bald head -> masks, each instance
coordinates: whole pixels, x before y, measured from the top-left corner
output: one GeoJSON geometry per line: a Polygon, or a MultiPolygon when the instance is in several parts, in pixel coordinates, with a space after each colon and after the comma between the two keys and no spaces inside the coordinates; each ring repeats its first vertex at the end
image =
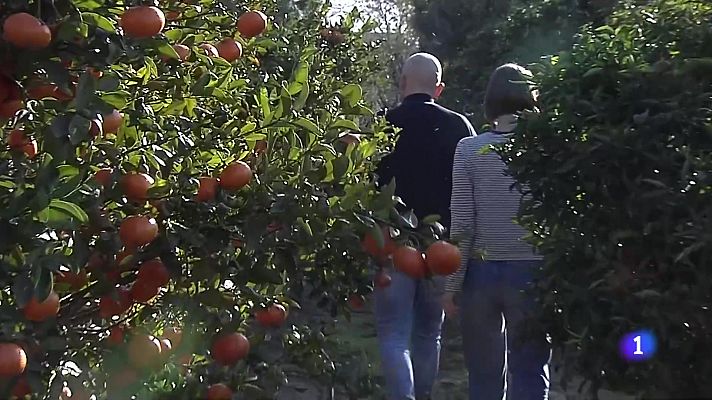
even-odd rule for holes
{"type": "Polygon", "coordinates": [[[441,82],[442,76],[442,67],[440,61],[434,56],[428,53],[416,53],[408,58],[404,64],[402,69],[400,87],[402,96],[406,97],[413,94],[427,94],[434,98],[438,98],[445,85],[441,82]]]}

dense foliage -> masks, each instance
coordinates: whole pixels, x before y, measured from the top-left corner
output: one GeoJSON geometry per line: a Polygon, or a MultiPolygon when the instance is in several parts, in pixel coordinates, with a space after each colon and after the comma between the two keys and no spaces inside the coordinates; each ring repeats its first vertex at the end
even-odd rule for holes
{"type": "Polygon", "coordinates": [[[360,120],[373,118],[363,99],[359,81],[379,70],[372,45],[362,39],[370,25],[359,24],[358,12],[350,13],[336,26],[325,27],[326,4],[314,1],[291,3],[260,2],[260,12],[248,12],[247,3],[218,0],[159,1],[160,10],[133,2],[106,0],[2,0],[0,6],[3,39],[0,43],[0,112],[4,144],[0,150],[0,347],[5,364],[0,363],[0,398],[32,392],[55,400],[65,384],[74,392],[73,399],[100,398],[222,398],[231,390],[245,399],[273,398],[294,374],[307,374],[330,388],[337,386],[362,395],[373,392],[368,367],[337,356],[333,317],[355,307],[372,289],[372,272],[359,240],[369,230],[378,245],[385,241],[375,220],[402,228],[394,233],[418,232],[416,244],[427,245],[438,225],[419,227],[412,213],[398,213],[392,185],[378,193],[369,179],[372,166],[393,140],[376,120],[359,139],[360,120]]]}
{"type": "Polygon", "coordinates": [[[709,267],[712,260],[712,78],[712,7],[707,1],[657,0],[646,6],[627,5],[613,14],[608,25],[584,28],[573,49],[537,66],[534,80],[540,90],[541,113],[526,115],[526,122],[503,153],[515,178],[528,186],[532,199],[523,206],[521,222],[532,232],[531,239],[547,258],[538,290],[546,312],[544,323],[557,348],[563,351],[565,371],[583,376],[600,386],[661,398],[711,397],[712,361],[706,356],[712,349],[712,275],[709,267]],[[619,356],[618,343],[624,334],[645,327],[658,335],[658,354],[645,363],[629,363],[619,356]]]}
{"type": "Polygon", "coordinates": [[[447,87],[442,100],[445,105],[465,113],[478,123],[483,122],[482,104],[486,85],[490,75],[497,66],[506,62],[529,63],[570,46],[573,35],[583,23],[601,20],[602,16],[607,15],[616,0],[581,1],[577,0],[505,0],[498,1],[434,0],[412,0],[416,12],[412,18],[413,26],[419,34],[421,48],[440,57],[445,65],[445,79],[447,87]]]}

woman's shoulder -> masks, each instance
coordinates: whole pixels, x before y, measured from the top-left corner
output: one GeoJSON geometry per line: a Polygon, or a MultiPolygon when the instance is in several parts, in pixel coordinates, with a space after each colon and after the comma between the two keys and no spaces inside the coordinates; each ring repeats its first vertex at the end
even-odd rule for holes
{"type": "Polygon", "coordinates": [[[491,144],[495,141],[494,134],[490,132],[484,132],[474,136],[469,136],[462,139],[458,142],[458,147],[464,150],[475,149],[479,148],[486,145],[491,144]]]}

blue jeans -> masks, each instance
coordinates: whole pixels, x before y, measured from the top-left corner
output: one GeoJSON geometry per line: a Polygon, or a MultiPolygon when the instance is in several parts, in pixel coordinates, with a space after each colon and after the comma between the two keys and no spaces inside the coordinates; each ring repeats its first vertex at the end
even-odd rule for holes
{"type": "Polygon", "coordinates": [[[439,363],[441,332],[444,315],[440,302],[441,286],[440,281],[430,280],[415,280],[397,270],[390,273],[392,280],[389,287],[375,289],[375,310],[376,324],[383,371],[387,387],[389,400],[408,400],[429,398],[438,371],[439,363]]]}
{"type": "Polygon", "coordinates": [[[465,360],[469,375],[469,400],[547,400],[549,390],[549,365],[551,352],[545,333],[541,335],[530,333],[522,323],[536,307],[534,300],[522,292],[531,281],[535,269],[540,261],[477,261],[469,260],[460,300],[461,325],[465,360]]]}

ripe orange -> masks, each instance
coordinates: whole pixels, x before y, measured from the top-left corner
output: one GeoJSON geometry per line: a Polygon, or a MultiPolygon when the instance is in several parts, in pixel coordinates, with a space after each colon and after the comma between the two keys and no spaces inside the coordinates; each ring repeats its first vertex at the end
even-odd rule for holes
{"type": "Polygon", "coordinates": [[[251,38],[260,35],[266,30],[267,18],[265,14],[259,11],[250,11],[241,15],[238,19],[237,28],[241,35],[246,38],[251,38]]]}
{"type": "Polygon", "coordinates": [[[379,271],[375,277],[374,280],[375,287],[382,288],[390,287],[392,279],[390,275],[384,271],[379,271]]]}
{"type": "Polygon", "coordinates": [[[458,247],[442,240],[435,242],[428,247],[426,251],[426,264],[432,273],[438,275],[450,275],[457,271],[460,267],[461,257],[460,251],[458,247]]]}
{"type": "Polygon", "coordinates": [[[93,67],[87,67],[86,71],[96,79],[98,79],[102,77],[103,76],[103,72],[93,67]]]}
{"type": "Polygon", "coordinates": [[[174,21],[179,19],[181,15],[181,12],[177,10],[171,10],[167,12],[166,11],[165,16],[167,21],[174,21]]]}
{"type": "Polygon", "coordinates": [[[363,309],[365,305],[365,300],[363,296],[361,295],[355,294],[351,294],[353,295],[350,295],[347,301],[349,306],[352,310],[358,311],[363,309]]]}
{"type": "Polygon", "coordinates": [[[117,133],[123,122],[123,114],[118,111],[114,109],[111,113],[103,116],[103,129],[104,133],[117,133]]]}
{"type": "Polygon", "coordinates": [[[199,45],[199,48],[203,50],[206,55],[210,57],[219,57],[219,53],[216,47],[211,44],[207,43],[203,43],[199,45]]]}
{"type": "Polygon", "coordinates": [[[23,151],[27,156],[27,157],[31,159],[35,157],[37,153],[37,141],[33,140],[23,146],[23,151]]]}
{"type": "Polygon", "coordinates": [[[395,268],[415,279],[419,279],[424,278],[427,274],[428,269],[425,260],[421,251],[410,246],[404,245],[406,246],[401,246],[396,249],[393,254],[393,260],[395,268]]]}
{"type": "Polygon", "coordinates": [[[142,281],[150,285],[158,287],[168,284],[170,280],[170,275],[168,270],[160,259],[154,259],[142,263],[137,274],[137,280],[142,281]]]}
{"type": "Polygon", "coordinates": [[[339,141],[340,141],[348,145],[351,144],[359,144],[361,140],[359,136],[351,133],[346,133],[339,137],[339,141]]]}
{"type": "Polygon", "coordinates": [[[227,190],[238,190],[247,185],[251,180],[253,175],[249,165],[242,161],[236,161],[225,168],[220,175],[220,186],[227,190]]]}
{"type": "Polygon", "coordinates": [[[191,51],[189,47],[182,44],[177,44],[172,46],[178,55],[180,60],[182,61],[186,61],[189,57],[191,53],[191,51]]]}
{"type": "Polygon", "coordinates": [[[16,100],[10,100],[0,103],[0,118],[8,119],[13,118],[18,111],[22,110],[24,106],[24,102],[18,99],[16,100]]]}
{"type": "Polygon", "coordinates": [[[16,13],[7,17],[3,25],[3,39],[19,48],[34,49],[41,49],[46,47],[51,43],[52,35],[49,27],[40,20],[33,16],[27,13],[16,13]]]}
{"type": "Polygon", "coordinates": [[[122,222],[119,230],[119,234],[124,246],[128,249],[133,249],[151,243],[158,235],[158,225],[154,219],[143,216],[130,216],[122,222]]]}
{"type": "Polygon", "coordinates": [[[232,38],[228,37],[223,39],[219,42],[215,46],[218,52],[219,56],[229,62],[232,62],[240,58],[242,54],[242,45],[238,42],[232,38]]]}
{"type": "Polygon", "coordinates": [[[161,346],[159,340],[150,335],[135,335],[129,342],[127,348],[127,354],[130,364],[137,369],[142,369],[154,365],[159,361],[159,357],[161,354],[161,346]]]}
{"type": "Polygon", "coordinates": [[[25,377],[21,377],[13,387],[11,394],[11,400],[16,399],[24,399],[28,396],[32,396],[32,391],[25,377]]]}
{"type": "Polygon", "coordinates": [[[265,327],[279,327],[285,322],[287,315],[286,309],[280,304],[273,304],[264,310],[264,308],[259,310],[255,313],[255,317],[259,324],[265,327]]]}
{"type": "Polygon", "coordinates": [[[99,308],[101,317],[106,318],[121,314],[128,310],[131,306],[131,300],[129,291],[125,288],[117,288],[117,294],[118,300],[116,300],[110,295],[105,295],[100,298],[99,308]]]}
{"type": "Polygon", "coordinates": [[[130,173],[121,177],[119,184],[122,190],[127,199],[132,202],[143,202],[147,200],[148,196],[147,192],[153,183],[153,178],[145,174],[139,173],[130,173]]]}
{"type": "Polygon", "coordinates": [[[166,339],[170,340],[173,346],[176,347],[180,345],[182,341],[182,336],[183,334],[181,329],[177,327],[168,327],[164,329],[162,336],[166,339]]]}
{"type": "Polygon", "coordinates": [[[153,6],[134,6],[125,11],[120,20],[120,25],[123,29],[126,36],[137,38],[146,38],[154,36],[158,34],[163,30],[166,21],[165,16],[162,10],[153,6]]]}
{"type": "Polygon", "coordinates": [[[218,179],[213,177],[201,177],[199,180],[200,183],[196,198],[197,202],[207,202],[213,200],[216,196],[219,184],[218,179]]]}
{"type": "Polygon", "coordinates": [[[27,355],[23,348],[16,344],[12,343],[0,343],[0,377],[13,377],[22,374],[26,368],[27,360],[27,355]]]}
{"type": "Polygon", "coordinates": [[[208,389],[206,397],[207,400],[231,400],[233,395],[233,391],[226,385],[221,383],[217,383],[210,386],[208,389]]]}
{"type": "Polygon", "coordinates": [[[7,139],[7,144],[11,150],[21,150],[29,141],[25,133],[22,129],[14,129],[8,134],[7,139]]]}
{"type": "Polygon", "coordinates": [[[107,338],[107,342],[112,345],[121,345],[124,341],[125,327],[120,325],[121,326],[115,326],[110,329],[110,333],[107,338]]]}
{"type": "Polygon", "coordinates": [[[224,334],[217,337],[212,344],[210,353],[213,359],[219,364],[225,366],[235,365],[239,361],[243,359],[248,355],[250,348],[249,340],[242,333],[232,333],[230,334],[224,334]]]}
{"type": "Polygon", "coordinates": [[[376,240],[369,231],[362,240],[362,247],[365,252],[378,260],[383,260],[392,254],[396,248],[396,244],[391,237],[389,228],[383,226],[381,230],[383,234],[384,242],[384,246],[381,248],[376,240]]]}
{"type": "Polygon", "coordinates": [[[104,187],[109,187],[111,184],[111,180],[113,171],[111,169],[107,168],[103,168],[95,172],[94,179],[100,184],[104,187]]]}
{"type": "Polygon", "coordinates": [[[131,288],[130,293],[132,301],[136,303],[146,303],[158,295],[160,290],[160,287],[152,285],[150,282],[147,282],[138,280],[134,282],[131,288]]]}
{"type": "Polygon", "coordinates": [[[40,322],[50,318],[54,317],[58,314],[60,307],[60,300],[58,294],[52,290],[47,298],[40,302],[34,296],[26,305],[23,310],[26,319],[31,321],[40,322]]]}
{"type": "Polygon", "coordinates": [[[80,289],[84,287],[88,282],[88,277],[86,271],[82,269],[78,273],[70,271],[59,271],[55,273],[55,277],[54,279],[56,283],[64,283],[69,285],[71,289],[75,291],[80,289]]]}

